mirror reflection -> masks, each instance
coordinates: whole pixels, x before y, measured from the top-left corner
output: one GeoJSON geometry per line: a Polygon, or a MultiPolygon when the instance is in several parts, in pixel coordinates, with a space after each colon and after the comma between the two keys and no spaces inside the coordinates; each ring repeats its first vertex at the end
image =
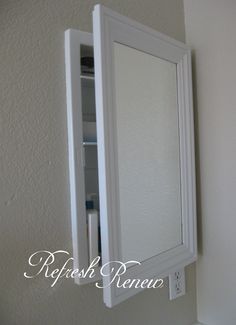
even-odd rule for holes
{"type": "Polygon", "coordinates": [[[179,141],[176,64],[170,62],[119,43],[114,43],[114,54],[116,101],[116,116],[119,189],[121,232],[121,248],[123,261],[134,260],[143,261],[179,245],[182,243],[181,220],[181,207],[179,141]]]}

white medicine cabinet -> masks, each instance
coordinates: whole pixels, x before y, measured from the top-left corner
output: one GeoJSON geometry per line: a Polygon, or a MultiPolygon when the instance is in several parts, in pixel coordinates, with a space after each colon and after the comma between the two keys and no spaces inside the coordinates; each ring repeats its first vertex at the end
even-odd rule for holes
{"type": "Polygon", "coordinates": [[[137,261],[141,264],[130,263],[127,270],[122,276],[123,281],[130,279],[154,279],[166,277],[176,269],[183,268],[197,259],[196,234],[195,170],[194,159],[194,133],[192,99],[191,54],[187,46],[160,33],[100,5],[96,5],[93,14],[93,34],[70,29],[65,32],[67,106],[69,157],[71,215],[74,265],[76,269],[86,269],[97,255],[101,256],[100,264],[96,265],[96,278],[75,278],[76,283],[81,284],[103,280],[104,303],[110,308],[144,289],[132,287],[118,287],[113,279],[116,268],[114,261],[137,261]],[[99,269],[106,265],[101,277],[99,269]]]}

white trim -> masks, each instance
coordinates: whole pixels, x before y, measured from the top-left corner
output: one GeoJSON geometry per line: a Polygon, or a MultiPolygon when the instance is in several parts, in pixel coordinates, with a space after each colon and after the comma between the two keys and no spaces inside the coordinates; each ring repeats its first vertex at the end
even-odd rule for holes
{"type": "MultiPolygon", "coordinates": [[[[119,207],[117,169],[117,148],[115,128],[114,95],[113,82],[114,78],[113,59],[113,45],[115,41],[168,60],[177,64],[178,91],[179,103],[180,147],[182,195],[183,221],[183,244],[143,262],[142,266],[130,268],[124,278],[151,278],[168,276],[173,270],[183,267],[195,261],[197,257],[196,233],[195,175],[192,98],[191,59],[190,51],[187,46],[136,22],[120,15],[100,5],[96,5],[93,13],[94,33],[96,107],[97,123],[99,177],[100,213],[102,236],[102,253],[103,263],[116,260],[121,260],[120,248],[119,207]]],[[[143,289],[119,289],[112,285],[104,289],[104,301],[107,306],[111,307],[132,296],[143,289]]],[[[110,277],[105,277],[103,281],[105,286],[111,281],[110,277]]]]}

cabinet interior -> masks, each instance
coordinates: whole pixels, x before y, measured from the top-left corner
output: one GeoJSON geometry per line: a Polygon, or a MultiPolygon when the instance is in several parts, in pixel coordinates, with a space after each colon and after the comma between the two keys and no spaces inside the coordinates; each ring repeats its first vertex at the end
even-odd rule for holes
{"type": "MultiPolygon", "coordinates": [[[[94,69],[83,65],[81,60],[81,72],[80,76],[81,80],[82,108],[83,132],[84,167],[85,191],[85,198],[86,202],[91,201],[93,202],[93,209],[97,210],[99,215],[99,197],[98,174],[97,142],[96,127],[96,117],[95,94],[95,90],[94,69]]],[[[91,46],[81,45],[80,47],[81,59],[86,58],[93,59],[93,47],[91,46]]],[[[98,235],[99,249],[98,247],[99,254],[101,257],[100,229],[100,223],[98,217],[98,235]]],[[[92,208],[87,205],[87,209],[92,208]]],[[[85,221],[88,223],[88,220],[85,221]]]]}

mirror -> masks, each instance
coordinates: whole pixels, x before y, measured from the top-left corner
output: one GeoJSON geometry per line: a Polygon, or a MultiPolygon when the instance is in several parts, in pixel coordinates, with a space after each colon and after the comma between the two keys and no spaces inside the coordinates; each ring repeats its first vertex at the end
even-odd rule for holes
{"type": "Polygon", "coordinates": [[[182,243],[180,173],[178,108],[177,87],[177,69],[176,64],[122,44],[115,42],[114,47],[115,105],[117,141],[118,171],[121,235],[121,253],[123,261],[133,260],[143,261],[177,246],[182,243]]]}

